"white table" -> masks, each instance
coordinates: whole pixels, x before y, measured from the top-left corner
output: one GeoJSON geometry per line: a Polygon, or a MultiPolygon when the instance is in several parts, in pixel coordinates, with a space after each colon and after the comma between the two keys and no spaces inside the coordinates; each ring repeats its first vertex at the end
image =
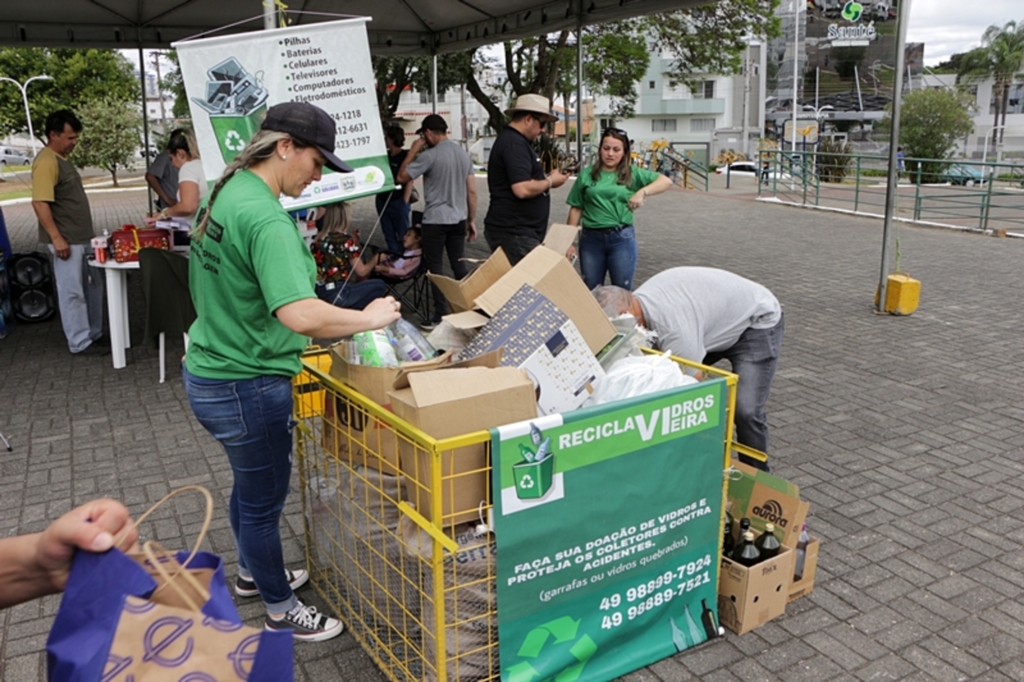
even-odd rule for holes
{"type": "Polygon", "coordinates": [[[101,263],[94,260],[89,261],[91,266],[105,270],[106,280],[106,292],[110,330],[110,338],[112,362],[115,369],[120,369],[126,367],[126,357],[125,350],[130,347],[129,321],[127,293],[127,270],[139,270],[140,266],[138,261],[119,263],[108,257],[107,262],[101,263]]]}

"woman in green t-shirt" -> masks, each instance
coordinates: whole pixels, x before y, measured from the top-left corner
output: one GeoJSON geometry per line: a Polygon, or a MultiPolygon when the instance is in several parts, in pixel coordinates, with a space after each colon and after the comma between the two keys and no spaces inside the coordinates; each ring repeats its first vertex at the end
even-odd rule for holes
{"type": "Polygon", "coordinates": [[[301,369],[300,356],[310,337],[332,338],[384,327],[400,317],[399,305],[391,296],[374,300],[362,310],[343,309],[318,299],[314,291],[316,267],[295,223],[281,205],[279,196],[299,197],[310,183],[319,180],[324,164],[342,174],[353,170],[334,155],[336,124],[326,112],[308,103],[290,102],[270,107],[256,135],[226,169],[211,191],[207,207],[201,210],[191,247],[190,288],[198,317],[189,330],[190,341],[183,369],[184,386],[195,417],[225,449],[234,476],[228,515],[238,551],[239,573],[234,590],[241,597],[261,597],[267,609],[266,629],[288,631],[299,641],[321,641],[341,634],[342,623],[300,602],[292,591],[309,580],[307,570],[285,570],[279,523],[290,485],[293,413],[291,380],[301,369]]]}
{"type": "Polygon", "coordinates": [[[603,132],[599,149],[599,158],[588,172],[580,174],[570,191],[567,202],[571,207],[567,223],[582,226],[579,244],[581,273],[588,288],[592,289],[603,284],[607,273],[613,285],[629,290],[632,286],[637,262],[637,245],[635,236],[633,211],[642,206],[648,196],[663,192],[671,186],[671,180],[663,175],[631,165],[630,142],[625,132],[613,127],[603,132]]]}

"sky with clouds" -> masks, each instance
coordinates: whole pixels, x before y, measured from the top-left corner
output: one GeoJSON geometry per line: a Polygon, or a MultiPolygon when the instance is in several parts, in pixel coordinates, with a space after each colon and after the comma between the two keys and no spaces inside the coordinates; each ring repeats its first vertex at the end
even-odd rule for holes
{"type": "Polygon", "coordinates": [[[1020,0],[910,0],[910,18],[908,26],[908,42],[925,42],[925,63],[932,67],[955,53],[965,52],[980,45],[981,36],[990,25],[1002,26],[1009,21],[1024,22],[1024,3],[1020,0]]]}

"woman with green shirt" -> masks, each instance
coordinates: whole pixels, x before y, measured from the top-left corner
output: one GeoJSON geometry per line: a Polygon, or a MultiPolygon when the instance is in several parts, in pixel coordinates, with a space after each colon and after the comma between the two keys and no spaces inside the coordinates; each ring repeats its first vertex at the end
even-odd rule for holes
{"type": "Polygon", "coordinates": [[[599,152],[599,159],[588,172],[579,175],[570,192],[567,201],[570,206],[568,224],[582,225],[579,246],[581,272],[588,289],[603,285],[607,272],[613,286],[631,290],[636,267],[637,255],[633,212],[642,205],[648,196],[663,192],[671,186],[671,180],[662,175],[630,164],[630,140],[624,131],[611,127],[603,132],[599,152]]]}
{"type": "Polygon", "coordinates": [[[183,369],[185,390],[196,418],[225,449],[234,475],[228,515],[238,551],[239,572],[234,591],[241,597],[260,596],[267,607],[266,629],[290,631],[300,641],[321,641],[341,634],[343,624],[300,602],[292,591],[309,580],[307,570],[285,570],[279,525],[290,483],[292,439],[292,379],[301,369],[300,357],[310,337],[331,338],[384,327],[399,318],[399,304],[391,297],[375,299],[362,310],[342,309],[316,298],[316,267],[296,224],[280,204],[279,196],[299,197],[309,184],[319,179],[324,165],[338,172],[352,172],[335,154],[335,124],[328,114],[312,104],[291,102],[271,106],[256,135],[226,169],[210,193],[208,205],[201,210],[191,246],[190,287],[198,318],[189,330],[190,342],[183,369]]]}

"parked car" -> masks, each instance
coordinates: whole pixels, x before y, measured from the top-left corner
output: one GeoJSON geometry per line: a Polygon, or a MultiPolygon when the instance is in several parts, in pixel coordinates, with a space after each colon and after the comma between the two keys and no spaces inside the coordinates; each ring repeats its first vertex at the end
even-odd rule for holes
{"type": "MultiPolygon", "coordinates": [[[[719,175],[724,175],[728,171],[731,176],[760,177],[761,171],[756,162],[750,161],[736,161],[726,166],[721,166],[715,169],[715,173],[719,175]]],[[[788,173],[783,172],[779,173],[772,167],[769,168],[769,179],[777,177],[787,179],[790,177],[788,173]]]]}
{"type": "Polygon", "coordinates": [[[824,13],[826,17],[838,17],[841,13],[843,4],[838,0],[825,0],[824,9],[824,13]]]}
{"type": "Polygon", "coordinates": [[[8,147],[0,147],[0,165],[9,166],[23,166],[30,165],[30,160],[28,155],[8,147]]]}
{"type": "Polygon", "coordinates": [[[972,187],[976,185],[982,185],[988,180],[978,168],[970,165],[958,163],[953,163],[947,170],[942,180],[953,185],[961,185],[967,187],[972,187]]]}

